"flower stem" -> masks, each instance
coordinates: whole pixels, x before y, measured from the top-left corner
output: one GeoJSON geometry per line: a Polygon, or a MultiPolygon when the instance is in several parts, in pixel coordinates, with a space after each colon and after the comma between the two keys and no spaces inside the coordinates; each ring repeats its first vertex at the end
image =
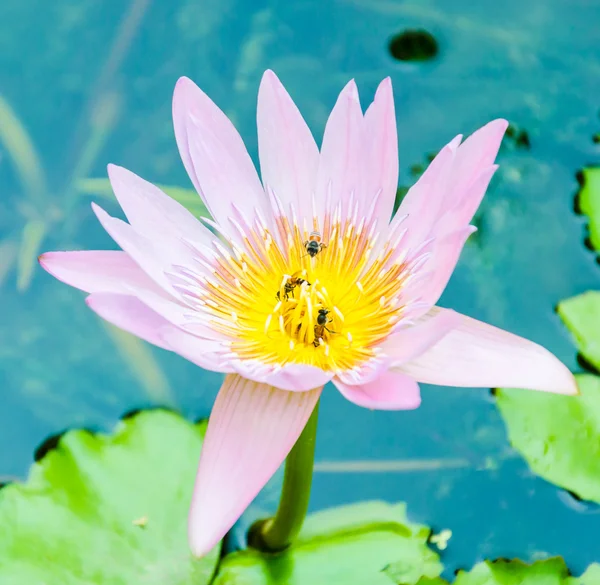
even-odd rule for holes
{"type": "Polygon", "coordinates": [[[276,513],[273,518],[258,521],[250,529],[248,539],[250,545],[266,552],[279,552],[290,546],[300,532],[308,509],[313,472],[319,404],[318,401],[304,429],[286,459],[283,485],[279,505],[276,513]]]}

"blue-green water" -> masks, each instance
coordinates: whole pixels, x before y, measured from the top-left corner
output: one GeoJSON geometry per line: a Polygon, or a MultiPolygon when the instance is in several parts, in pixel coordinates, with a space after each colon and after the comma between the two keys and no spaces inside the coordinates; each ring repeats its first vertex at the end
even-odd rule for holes
{"type": "MultiPolygon", "coordinates": [[[[89,153],[84,175],[104,176],[106,162],[116,162],[155,182],[189,186],[173,137],[170,115],[171,92],[178,76],[189,75],[233,118],[254,158],[256,154],[255,105],[259,78],[266,67],[276,70],[319,139],[336,93],[354,76],[367,104],[381,78],[391,74],[395,88],[403,185],[411,182],[409,169],[461,131],[467,133],[494,117],[503,116],[530,134],[530,150],[507,140],[499,158],[501,167],[484,202],[479,219],[480,231],[467,247],[441,303],[540,342],[577,371],[575,347],[553,311],[557,301],[600,285],[600,269],[584,245],[584,220],[572,212],[577,169],[600,158],[600,151],[590,138],[600,128],[600,53],[597,48],[600,4],[580,1],[538,0],[531,2],[437,2],[378,0],[297,1],[191,0],[116,3],[94,0],[4,0],[0,6],[0,93],[17,113],[39,151],[48,186],[44,199],[30,206],[5,144],[0,150],[0,477],[25,477],[36,447],[48,436],[75,425],[109,430],[125,411],[163,402],[170,390],[174,405],[191,418],[207,417],[221,379],[161,350],[150,350],[166,377],[147,380],[152,399],[96,317],[84,306],[83,294],[62,285],[36,267],[30,287],[18,292],[14,267],[4,274],[28,215],[52,200],[51,210],[67,209],[67,217],[56,221],[41,249],[114,247],[89,210],[89,198],[74,196],[68,185],[83,151],[89,153]],[[434,61],[418,64],[395,62],[387,51],[388,38],[402,29],[427,28],[439,41],[440,53],[434,61]],[[111,132],[93,132],[98,110],[106,117],[95,125],[111,132]]],[[[449,570],[469,566],[483,557],[563,555],[575,573],[595,559],[599,509],[577,502],[553,486],[533,476],[507,442],[504,427],[488,390],[424,387],[422,408],[414,412],[371,412],[346,403],[331,387],[323,394],[312,509],[370,498],[407,501],[411,518],[454,533],[443,558],[449,570]],[[390,461],[397,471],[333,471],[332,462],[390,461]],[[401,463],[417,460],[444,468],[406,471],[401,463]]],[[[278,486],[270,484],[246,517],[247,522],[259,508],[274,509],[278,486]]]]}

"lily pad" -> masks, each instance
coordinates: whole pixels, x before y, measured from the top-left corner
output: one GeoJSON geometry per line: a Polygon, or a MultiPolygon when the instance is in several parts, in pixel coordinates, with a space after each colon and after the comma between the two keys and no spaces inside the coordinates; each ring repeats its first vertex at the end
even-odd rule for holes
{"type": "MultiPolygon", "coordinates": [[[[494,561],[485,561],[477,564],[469,571],[459,571],[452,585],[600,585],[600,564],[594,563],[579,577],[572,577],[563,559],[559,557],[555,557],[528,564],[518,560],[512,560],[502,559],[494,561]]],[[[448,582],[440,578],[432,579],[422,578],[417,585],[448,585],[448,582]]]]}
{"type": "Polygon", "coordinates": [[[586,571],[578,578],[573,578],[569,579],[569,585],[600,585],[600,564],[596,563],[590,565],[586,571]]]}
{"type": "Polygon", "coordinates": [[[507,425],[510,442],[525,458],[533,471],[547,480],[572,492],[582,499],[600,502],[600,377],[589,374],[575,376],[581,396],[566,396],[511,389],[505,389],[497,391],[497,404],[507,425]]]}
{"type": "MultiPolygon", "coordinates": [[[[589,374],[576,376],[581,396],[571,397],[519,390],[498,390],[497,395],[497,404],[506,423],[510,442],[525,458],[533,471],[547,480],[572,492],[582,499],[600,502],[600,377],[589,374]]],[[[561,302],[557,310],[568,329],[572,332],[581,355],[600,372],[600,292],[590,291],[561,302]]]]}
{"type": "Polygon", "coordinates": [[[518,560],[511,560],[485,561],[476,565],[473,569],[467,572],[459,571],[453,585],[587,585],[596,585],[600,583],[598,571],[600,565],[592,564],[580,578],[571,577],[563,559],[557,557],[528,564],[518,560]]]}
{"type": "Polygon", "coordinates": [[[173,413],[157,410],[144,412],[121,422],[113,435],[98,435],[82,430],[70,431],[32,467],[27,483],[11,484],[0,490],[0,584],[12,585],[202,585],[210,582],[218,560],[220,546],[201,560],[192,558],[187,545],[186,520],[198,457],[206,427],[205,423],[194,425],[173,413]]]}
{"type": "Polygon", "coordinates": [[[600,166],[598,167],[592,167],[584,168],[581,173],[582,177],[582,186],[579,195],[579,207],[580,211],[589,217],[589,225],[590,241],[594,249],[600,251],[600,166]]]}
{"type": "Polygon", "coordinates": [[[556,309],[567,327],[574,335],[581,355],[600,372],[600,291],[590,291],[561,302],[556,309]]]}
{"type": "Polygon", "coordinates": [[[250,549],[230,554],[222,560],[214,585],[263,585],[281,583],[288,585],[329,585],[336,583],[347,585],[389,585],[396,583],[415,585],[421,577],[434,578],[440,575],[442,568],[438,555],[426,545],[431,529],[408,521],[404,504],[393,505],[382,502],[368,502],[319,512],[309,516],[298,540],[290,549],[278,554],[267,554],[250,549]]]}

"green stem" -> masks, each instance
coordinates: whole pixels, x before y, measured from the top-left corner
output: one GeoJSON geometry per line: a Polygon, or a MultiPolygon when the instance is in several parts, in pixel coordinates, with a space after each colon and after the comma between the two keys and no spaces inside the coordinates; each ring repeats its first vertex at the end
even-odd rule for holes
{"type": "Polygon", "coordinates": [[[257,522],[251,527],[249,534],[249,544],[255,548],[269,552],[277,552],[285,549],[294,541],[300,531],[308,509],[313,473],[319,403],[317,403],[304,429],[286,459],[283,486],[279,505],[275,517],[257,522]]]}

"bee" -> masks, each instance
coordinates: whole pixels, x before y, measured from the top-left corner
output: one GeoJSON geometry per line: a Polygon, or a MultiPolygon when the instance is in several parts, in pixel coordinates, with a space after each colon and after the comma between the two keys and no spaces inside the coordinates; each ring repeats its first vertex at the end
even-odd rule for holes
{"type": "Polygon", "coordinates": [[[328,329],[327,324],[332,322],[333,320],[328,317],[329,309],[321,308],[318,312],[316,325],[314,327],[314,337],[313,344],[316,348],[320,345],[319,341],[323,336],[325,330],[333,334],[337,332],[328,329]]]}
{"type": "MultiPolygon", "coordinates": [[[[294,295],[294,290],[296,286],[299,286],[306,282],[309,287],[311,283],[301,277],[304,273],[304,271],[300,270],[297,271],[288,278],[284,284],[284,298],[287,302],[291,294],[292,298],[294,295]]],[[[281,301],[280,291],[277,291],[276,298],[281,301]]]]}
{"type": "Polygon", "coordinates": [[[319,231],[314,231],[310,233],[308,240],[304,242],[304,246],[307,252],[311,257],[315,257],[322,249],[327,247],[327,245],[321,242],[321,235],[319,231]]]}

